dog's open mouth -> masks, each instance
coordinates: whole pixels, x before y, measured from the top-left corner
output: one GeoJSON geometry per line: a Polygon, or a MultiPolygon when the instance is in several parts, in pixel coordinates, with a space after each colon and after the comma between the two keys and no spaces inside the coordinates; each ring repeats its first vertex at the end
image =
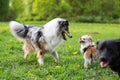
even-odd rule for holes
{"type": "Polygon", "coordinates": [[[101,60],[100,65],[102,68],[106,68],[109,64],[109,62],[102,61],[101,60]]]}
{"type": "Polygon", "coordinates": [[[69,32],[69,31],[64,30],[62,33],[63,39],[66,40],[67,40],[65,34],[70,38],[72,38],[72,36],[69,32]]]}
{"type": "Polygon", "coordinates": [[[83,43],[86,41],[81,40],[78,42],[83,43]]]}

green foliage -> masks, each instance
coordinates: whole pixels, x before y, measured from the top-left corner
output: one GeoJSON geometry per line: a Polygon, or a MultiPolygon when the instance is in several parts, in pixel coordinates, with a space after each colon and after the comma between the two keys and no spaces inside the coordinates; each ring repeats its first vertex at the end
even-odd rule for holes
{"type": "Polygon", "coordinates": [[[41,21],[50,20],[56,17],[59,17],[66,18],[72,21],[81,22],[107,22],[112,23],[110,22],[119,23],[120,21],[120,1],[118,0],[8,0],[4,2],[3,0],[0,1],[2,3],[0,14],[3,15],[1,18],[2,21],[2,19],[7,20],[11,20],[15,19],[21,21],[41,21]],[[3,16],[5,15],[7,15],[7,16],[3,16]],[[5,5],[2,4],[4,4],[5,2],[5,5]]]}
{"type": "Polygon", "coordinates": [[[23,0],[10,0],[9,10],[9,14],[8,19],[10,20],[17,19],[15,18],[22,16],[20,15],[26,14],[24,12],[25,4],[23,0]]]}
{"type": "Polygon", "coordinates": [[[78,13],[74,13],[74,15],[73,19],[78,22],[120,22],[119,20],[120,16],[119,13],[120,15],[120,8],[118,8],[118,3],[120,6],[120,1],[118,0],[88,0],[90,1],[86,0],[78,0],[80,1],[75,0],[77,1],[72,1],[71,5],[76,7],[72,8],[76,11],[73,11],[78,13]],[[77,14],[77,18],[76,16],[77,14]]]}
{"type": "MultiPolygon", "coordinates": [[[[39,65],[37,61],[36,54],[29,54],[29,55],[25,61],[23,58],[23,54],[24,56],[22,49],[23,43],[18,41],[10,32],[8,25],[8,23],[3,22],[1,23],[0,24],[0,80],[119,80],[119,78],[117,74],[113,72],[110,68],[102,69],[99,64],[99,61],[98,61],[93,64],[88,66],[88,68],[84,68],[83,66],[84,62],[83,55],[79,50],[80,50],[80,45],[78,42],[79,37],[80,37],[85,34],[88,34],[92,36],[95,42],[100,40],[109,39],[116,39],[120,37],[120,24],[94,24],[88,23],[90,24],[84,23],[70,23],[70,31],[73,36],[73,38],[68,38],[66,42],[65,40],[57,49],[60,59],[59,63],[58,64],[54,63],[54,59],[49,55],[46,55],[44,59],[45,59],[45,64],[42,66],[39,65]]],[[[44,23],[36,22],[27,22],[27,24],[33,24],[38,26],[42,26],[45,22],[44,23]]]]}
{"type": "Polygon", "coordinates": [[[0,0],[0,21],[4,21],[7,20],[9,8],[9,0],[4,1],[6,0],[0,0]]]}
{"type": "Polygon", "coordinates": [[[39,20],[47,20],[48,18],[48,20],[53,18],[56,17],[65,17],[65,18],[69,17],[70,9],[71,11],[71,6],[64,0],[59,0],[61,1],[57,0],[50,0],[52,1],[48,0],[35,0],[33,4],[33,12],[35,16],[36,14],[35,19],[36,21],[36,19],[39,20]]]}
{"type": "Polygon", "coordinates": [[[119,6],[120,4],[119,0],[109,0],[111,1],[107,0],[33,0],[33,3],[31,3],[32,9],[33,10],[29,10],[27,11],[31,13],[27,15],[29,16],[23,15],[22,19],[23,18],[28,18],[25,20],[48,20],[52,19],[56,17],[61,17],[66,18],[72,21],[83,22],[120,22],[120,17],[119,13],[120,15],[120,10],[119,6]]]}

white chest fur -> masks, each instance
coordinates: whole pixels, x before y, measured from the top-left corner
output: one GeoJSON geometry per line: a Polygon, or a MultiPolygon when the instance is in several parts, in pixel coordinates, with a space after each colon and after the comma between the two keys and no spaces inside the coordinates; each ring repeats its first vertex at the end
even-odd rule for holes
{"type": "Polygon", "coordinates": [[[62,43],[63,39],[59,36],[52,36],[48,38],[46,38],[47,45],[45,46],[46,50],[50,51],[51,52],[55,51],[58,45],[62,43]]]}

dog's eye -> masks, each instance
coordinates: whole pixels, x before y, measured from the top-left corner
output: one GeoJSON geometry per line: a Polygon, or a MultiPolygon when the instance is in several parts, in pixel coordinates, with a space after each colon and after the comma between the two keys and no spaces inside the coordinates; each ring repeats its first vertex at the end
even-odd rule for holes
{"type": "Polygon", "coordinates": [[[85,38],[82,39],[85,40],[85,38]]]}

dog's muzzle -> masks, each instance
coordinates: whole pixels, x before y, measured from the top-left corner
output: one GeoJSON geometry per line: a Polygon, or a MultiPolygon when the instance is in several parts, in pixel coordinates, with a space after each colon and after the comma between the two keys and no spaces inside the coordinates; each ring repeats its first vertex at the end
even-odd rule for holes
{"type": "Polygon", "coordinates": [[[79,41],[81,43],[85,43],[85,41],[80,38],[79,41]]]}
{"type": "Polygon", "coordinates": [[[72,36],[69,31],[64,30],[64,31],[69,38],[72,38],[72,36]]]}
{"type": "Polygon", "coordinates": [[[64,40],[68,40],[66,39],[66,35],[70,38],[72,38],[72,36],[68,30],[65,30],[62,32],[62,36],[64,40]],[[65,35],[65,34],[67,34],[65,35]]]}
{"type": "Polygon", "coordinates": [[[100,59],[100,65],[102,68],[106,68],[109,64],[109,62],[106,57],[102,56],[98,59],[100,59]]]}

